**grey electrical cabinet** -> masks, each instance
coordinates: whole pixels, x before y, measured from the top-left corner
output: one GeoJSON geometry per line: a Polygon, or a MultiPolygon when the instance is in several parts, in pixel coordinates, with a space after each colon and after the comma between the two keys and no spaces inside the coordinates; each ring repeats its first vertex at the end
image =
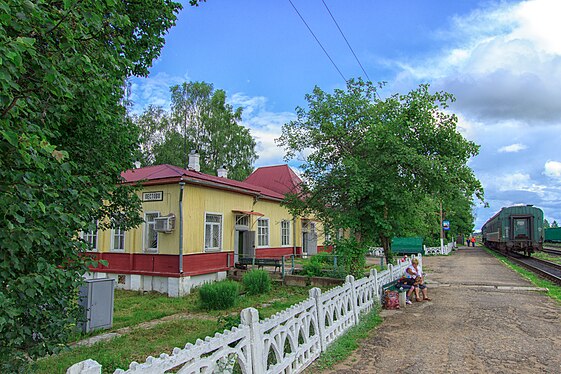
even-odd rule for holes
{"type": "Polygon", "coordinates": [[[98,279],[89,279],[80,287],[79,294],[79,303],[84,312],[84,320],[78,322],[78,329],[84,332],[89,332],[98,329],[106,329],[112,327],[114,299],[114,279],[106,278],[100,278],[98,279]]]}

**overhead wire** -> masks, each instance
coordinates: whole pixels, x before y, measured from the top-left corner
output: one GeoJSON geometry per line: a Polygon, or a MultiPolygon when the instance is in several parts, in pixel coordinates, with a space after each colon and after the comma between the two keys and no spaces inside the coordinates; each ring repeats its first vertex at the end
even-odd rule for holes
{"type": "Polygon", "coordinates": [[[324,0],[322,0],[322,2],[327,10],[342,36],[352,53],[363,72],[369,81],[371,81],[371,80],[360,61],[357,56],[346,37],[338,23],[324,0]]]}
{"type": "Polygon", "coordinates": [[[288,0],[300,18],[306,26],[316,41],[322,49],[335,68],[341,76],[346,83],[348,81],[347,80],[342,73],[329,54],[323,46],[303,17],[293,3],[292,0],[288,0]]]}

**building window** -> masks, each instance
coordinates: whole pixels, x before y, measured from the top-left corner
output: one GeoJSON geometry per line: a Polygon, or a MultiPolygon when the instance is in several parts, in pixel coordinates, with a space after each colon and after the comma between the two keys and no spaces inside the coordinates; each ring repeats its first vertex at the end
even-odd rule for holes
{"type": "Polygon", "coordinates": [[[94,224],[96,228],[94,230],[90,231],[82,232],[82,238],[85,242],[89,244],[90,248],[89,249],[93,251],[97,251],[97,222],[94,223],[94,224]]]}
{"type": "Polygon", "coordinates": [[[120,227],[116,227],[112,232],[112,245],[111,247],[112,251],[124,251],[125,231],[120,227]]]}
{"type": "Polygon", "coordinates": [[[155,229],[155,218],[160,216],[160,212],[145,213],[145,225],[144,246],[145,250],[153,252],[158,250],[158,233],[155,229]]]}
{"type": "Polygon", "coordinates": [[[282,222],[281,220],[281,245],[286,246],[290,245],[290,224],[291,222],[287,220],[283,220],[282,222]]]}
{"type": "Polygon", "coordinates": [[[235,225],[240,226],[249,226],[249,215],[236,215],[235,218],[235,225]]]}
{"type": "Polygon", "coordinates": [[[258,247],[264,247],[269,246],[269,220],[265,218],[259,218],[258,221],[258,230],[257,235],[258,243],[258,247]]]}
{"type": "Polygon", "coordinates": [[[205,217],[205,250],[216,251],[221,250],[222,226],[222,215],[216,214],[211,214],[207,213],[205,217]]]}

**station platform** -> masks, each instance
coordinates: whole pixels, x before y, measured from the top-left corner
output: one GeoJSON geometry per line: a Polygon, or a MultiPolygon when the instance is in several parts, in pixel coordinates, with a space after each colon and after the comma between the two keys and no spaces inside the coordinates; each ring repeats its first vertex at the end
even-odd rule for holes
{"type": "Polygon", "coordinates": [[[426,280],[432,301],[415,302],[401,310],[385,310],[381,312],[384,321],[346,361],[331,368],[327,373],[561,373],[561,304],[547,296],[543,289],[536,287],[480,247],[461,247],[448,256],[423,257],[423,269],[427,275],[426,280]]]}

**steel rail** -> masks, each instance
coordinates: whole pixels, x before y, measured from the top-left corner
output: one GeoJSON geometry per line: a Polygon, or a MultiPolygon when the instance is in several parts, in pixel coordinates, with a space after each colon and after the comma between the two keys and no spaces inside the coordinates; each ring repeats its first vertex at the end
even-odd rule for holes
{"type": "Polygon", "coordinates": [[[548,248],[544,248],[541,250],[545,253],[547,253],[561,256],[561,249],[548,248]]]}
{"type": "Polygon", "coordinates": [[[518,258],[514,256],[507,254],[506,257],[510,260],[523,267],[535,273],[540,276],[549,280],[561,286],[561,276],[553,274],[545,269],[535,266],[527,262],[532,261],[537,262],[545,266],[556,269],[561,273],[561,265],[548,261],[535,258],[529,258],[531,259],[523,258],[518,258]]]}

